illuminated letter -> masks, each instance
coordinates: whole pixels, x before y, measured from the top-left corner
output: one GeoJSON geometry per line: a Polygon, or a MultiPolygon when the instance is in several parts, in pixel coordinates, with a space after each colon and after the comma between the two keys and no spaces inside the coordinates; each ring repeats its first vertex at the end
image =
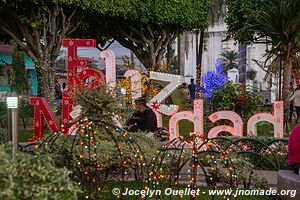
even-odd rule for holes
{"type": "Polygon", "coordinates": [[[231,133],[232,136],[242,137],[243,135],[243,122],[240,116],[236,113],[232,111],[218,111],[220,112],[216,112],[210,115],[208,118],[214,123],[220,120],[229,120],[233,123],[233,127],[226,125],[217,126],[211,129],[208,134],[208,138],[213,138],[217,137],[219,133],[223,132],[227,132],[231,133]]]}
{"type": "Polygon", "coordinates": [[[201,100],[194,100],[194,113],[189,111],[178,112],[172,116],[169,122],[170,140],[171,141],[174,139],[179,137],[179,121],[184,120],[188,120],[194,123],[194,132],[196,132],[199,136],[203,135],[203,101],[201,100]]]}
{"type": "Polygon", "coordinates": [[[180,86],[183,82],[182,76],[170,74],[155,72],[150,72],[150,79],[162,81],[166,82],[170,82],[170,84],[169,84],[164,88],[155,96],[151,99],[147,105],[150,106],[155,102],[156,102],[161,105],[160,106],[158,111],[166,115],[172,115],[178,111],[178,106],[176,105],[171,105],[169,106],[161,104],[161,102],[165,100],[172,92],[180,86]]]}
{"type": "Polygon", "coordinates": [[[115,55],[113,51],[109,50],[105,50],[100,53],[100,57],[101,59],[105,59],[106,75],[105,73],[106,78],[106,82],[110,88],[115,88],[116,86],[116,70],[115,55]]]}
{"type": "Polygon", "coordinates": [[[273,115],[268,113],[261,113],[253,115],[248,121],[247,126],[247,134],[250,135],[257,135],[257,128],[256,126],[258,122],[265,121],[273,124],[274,126],[274,137],[277,138],[283,138],[283,102],[281,101],[275,101],[273,107],[274,105],[274,113],[273,115]]]}
{"type": "Polygon", "coordinates": [[[132,104],[134,104],[134,100],[142,96],[141,81],[140,73],[136,70],[129,70],[125,72],[124,76],[127,78],[131,77],[131,85],[132,87],[131,86],[132,100],[132,104]]]}

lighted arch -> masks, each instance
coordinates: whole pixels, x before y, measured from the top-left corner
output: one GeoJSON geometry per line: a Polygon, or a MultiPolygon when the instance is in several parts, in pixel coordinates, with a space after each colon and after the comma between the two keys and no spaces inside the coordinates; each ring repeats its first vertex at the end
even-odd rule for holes
{"type": "Polygon", "coordinates": [[[208,138],[212,138],[216,137],[222,132],[227,132],[231,134],[232,136],[241,137],[243,136],[243,122],[240,116],[236,113],[232,111],[219,111],[210,115],[208,118],[214,123],[220,120],[228,120],[232,122],[233,123],[233,127],[227,125],[223,125],[217,126],[211,129],[208,134],[208,138]]]}

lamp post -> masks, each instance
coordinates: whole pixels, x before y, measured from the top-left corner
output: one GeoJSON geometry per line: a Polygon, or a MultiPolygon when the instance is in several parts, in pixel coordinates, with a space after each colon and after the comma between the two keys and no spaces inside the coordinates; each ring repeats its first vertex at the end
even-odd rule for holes
{"type": "Polygon", "coordinates": [[[9,127],[11,127],[8,134],[9,134],[13,144],[12,154],[13,156],[13,160],[17,159],[16,158],[17,147],[18,143],[17,142],[18,116],[18,98],[16,95],[12,95],[7,97],[7,104],[8,112],[11,114],[7,115],[10,117],[9,122],[10,122],[9,127]]]}

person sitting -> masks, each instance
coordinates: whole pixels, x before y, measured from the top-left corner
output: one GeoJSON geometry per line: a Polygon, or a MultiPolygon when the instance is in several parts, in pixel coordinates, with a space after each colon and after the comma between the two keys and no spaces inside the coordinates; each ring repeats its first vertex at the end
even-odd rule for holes
{"type": "Polygon", "coordinates": [[[146,104],[146,99],[142,97],[141,97],[135,100],[135,108],[138,110],[132,116],[127,125],[128,125],[128,131],[133,132],[142,131],[151,132],[155,132],[157,128],[157,122],[156,115],[151,108],[149,108],[146,104]]]}
{"type": "Polygon", "coordinates": [[[288,163],[293,166],[294,170],[297,174],[300,174],[299,172],[300,160],[300,124],[298,124],[293,130],[290,135],[288,142],[288,163]]]}

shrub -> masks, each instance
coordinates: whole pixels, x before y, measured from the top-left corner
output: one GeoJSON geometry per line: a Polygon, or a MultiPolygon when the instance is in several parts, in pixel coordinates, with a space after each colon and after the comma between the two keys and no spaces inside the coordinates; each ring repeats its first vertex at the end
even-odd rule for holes
{"type": "Polygon", "coordinates": [[[68,178],[69,172],[65,169],[56,168],[50,158],[46,156],[34,156],[19,152],[18,152],[16,161],[13,161],[9,145],[0,145],[0,199],[11,200],[23,200],[27,199],[42,200],[54,200],[77,199],[77,195],[80,191],[74,183],[68,178]]]}
{"type": "Polygon", "coordinates": [[[8,142],[8,135],[6,129],[0,128],[0,144],[8,142]]]}

